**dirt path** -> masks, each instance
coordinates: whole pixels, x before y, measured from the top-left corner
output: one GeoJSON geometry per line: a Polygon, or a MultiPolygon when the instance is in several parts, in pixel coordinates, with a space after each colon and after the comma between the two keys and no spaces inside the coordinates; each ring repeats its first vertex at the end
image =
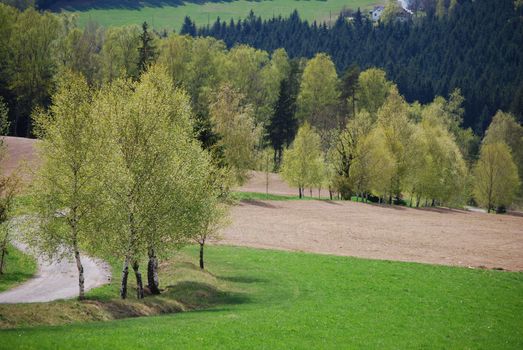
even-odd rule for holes
{"type": "MultiPolygon", "coordinates": [[[[61,299],[75,298],[78,294],[78,271],[75,263],[70,261],[52,262],[50,263],[38,257],[38,271],[35,277],[16,287],[7,291],[0,293],[0,303],[21,303],[44,302],[61,299]]],[[[84,267],[85,279],[85,291],[106,284],[110,281],[110,270],[108,265],[100,260],[91,258],[84,255],[82,261],[84,267]]],[[[15,246],[24,252],[31,253],[27,246],[19,242],[15,242],[15,246]]]]}

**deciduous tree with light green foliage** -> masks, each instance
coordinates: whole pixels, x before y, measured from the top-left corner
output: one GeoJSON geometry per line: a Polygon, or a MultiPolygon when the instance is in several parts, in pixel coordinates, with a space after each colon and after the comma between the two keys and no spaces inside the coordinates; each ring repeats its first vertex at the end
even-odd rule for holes
{"type": "Polygon", "coordinates": [[[506,144],[510,148],[511,154],[515,163],[518,168],[519,177],[523,176],[523,126],[518,123],[513,115],[498,110],[486,132],[483,143],[488,144],[502,142],[506,144]]]}
{"type": "Polygon", "coordinates": [[[485,143],[481,148],[480,157],[474,168],[474,197],[480,205],[487,208],[488,212],[497,206],[510,206],[519,186],[518,171],[516,166],[513,161],[509,147],[504,143],[500,142],[498,143],[485,143]]]}
{"type": "Polygon", "coordinates": [[[239,93],[230,85],[224,83],[214,97],[214,101],[210,107],[211,122],[213,123],[213,129],[219,136],[219,140],[214,150],[222,160],[222,165],[230,170],[235,180],[238,184],[242,184],[247,178],[247,171],[254,166],[255,158],[255,148],[260,140],[260,130],[255,124],[254,113],[251,105],[245,105],[243,95],[239,93]]]}
{"type": "Polygon", "coordinates": [[[304,189],[308,186],[313,186],[317,180],[316,177],[323,165],[323,155],[321,149],[321,141],[319,136],[306,121],[300,128],[291,147],[284,151],[281,172],[282,177],[289,185],[298,187],[300,199],[304,196],[304,189]]]}
{"type": "Polygon", "coordinates": [[[300,91],[297,100],[297,117],[303,122],[307,122],[312,126],[317,129],[322,138],[322,142],[326,141],[325,138],[328,131],[339,126],[339,122],[337,114],[339,101],[338,78],[334,64],[328,55],[321,53],[308,61],[303,73],[301,82],[300,91]]]}
{"type": "Polygon", "coordinates": [[[106,169],[104,165],[108,149],[105,141],[103,124],[91,113],[92,94],[84,78],[72,73],[65,73],[60,79],[49,113],[40,112],[35,117],[36,129],[41,140],[39,152],[42,163],[34,181],[34,188],[38,227],[30,242],[51,257],[62,258],[74,256],[78,270],[79,286],[79,298],[84,299],[84,271],[81,259],[80,250],[88,247],[90,242],[96,240],[96,226],[102,214],[102,203],[99,196],[103,174],[106,169]]]}
{"type": "Polygon", "coordinates": [[[10,53],[8,60],[8,64],[10,80],[10,89],[17,95],[17,102],[15,110],[15,119],[14,128],[17,135],[23,135],[27,136],[31,134],[31,127],[29,119],[32,110],[39,106],[43,106],[52,90],[53,86],[52,78],[55,72],[56,64],[54,57],[53,45],[59,34],[60,23],[57,17],[47,12],[41,14],[33,8],[29,8],[18,15],[16,21],[13,26],[9,43],[10,53]]]}
{"type": "Polygon", "coordinates": [[[110,82],[118,78],[127,78],[137,76],[138,68],[137,64],[139,51],[138,52],[139,42],[139,30],[137,26],[129,26],[125,27],[111,27],[106,30],[104,43],[100,53],[102,70],[102,82],[110,82]]]}
{"type": "Polygon", "coordinates": [[[175,249],[189,240],[195,232],[194,226],[201,226],[193,215],[195,206],[203,195],[201,191],[211,170],[210,159],[193,137],[193,127],[190,117],[190,107],[188,97],[181,91],[175,90],[166,70],[159,66],[151,66],[138,82],[117,81],[101,91],[94,102],[94,113],[100,117],[107,116],[107,128],[113,133],[106,141],[106,147],[115,150],[108,160],[113,170],[105,180],[105,194],[108,205],[106,212],[106,222],[110,224],[97,246],[100,251],[120,257],[124,260],[120,294],[123,299],[127,296],[127,282],[130,264],[134,270],[137,282],[137,297],[143,298],[142,278],[139,269],[139,261],[147,254],[149,259],[148,280],[150,291],[158,293],[157,257],[170,255],[175,249]]]}
{"type": "Polygon", "coordinates": [[[400,195],[402,191],[406,174],[409,168],[408,147],[412,133],[413,128],[408,116],[408,105],[400,94],[395,86],[392,86],[382,107],[378,110],[377,117],[377,122],[383,133],[385,145],[394,158],[395,166],[394,175],[389,190],[389,203],[392,199],[392,195],[400,195]]]}
{"type": "Polygon", "coordinates": [[[357,110],[362,110],[364,109],[370,113],[375,121],[378,109],[383,105],[389,93],[392,83],[386,79],[386,72],[377,68],[371,68],[362,72],[359,76],[358,85],[359,85],[356,96],[357,96],[357,110]]]}

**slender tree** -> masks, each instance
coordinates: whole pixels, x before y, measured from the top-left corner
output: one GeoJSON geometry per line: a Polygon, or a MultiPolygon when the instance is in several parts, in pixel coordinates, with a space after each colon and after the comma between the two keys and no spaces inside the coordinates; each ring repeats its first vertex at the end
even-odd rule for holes
{"type": "Polygon", "coordinates": [[[304,196],[304,189],[314,185],[316,180],[315,175],[319,173],[318,169],[323,166],[323,157],[321,149],[321,141],[319,136],[310,125],[306,122],[299,130],[293,143],[290,148],[284,151],[281,173],[284,180],[292,186],[298,187],[300,199],[304,196]]]}
{"type": "Polygon", "coordinates": [[[81,258],[80,250],[87,247],[95,234],[94,227],[100,216],[100,204],[99,197],[101,176],[105,170],[104,161],[106,148],[103,126],[90,114],[91,92],[84,78],[72,73],[66,73],[60,79],[57,92],[53,97],[53,104],[49,113],[39,113],[35,117],[38,134],[41,139],[40,156],[43,162],[35,180],[35,196],[37,205],[39,229],[35,231],[35,238],[32,242],[51,257],[63,258],[70,255],[74,256],[78,270],[79,298],[84,299],[84,270],[81,258]]]}
{"type": "Polygon", "coordinates": [[[486,207],[489,213],[495,207],[510,205],[519,186],[519,182],[517,168],[513,161],[509,147],[503,143],[493,143],[491,144],[484,144],[481,148],[480,157],[474,168],[474,197],[480,205],[486,207]]]}
{"type": "Polygon", "coordinates": [[[138,52],[139,54],[137,66],[138,66],[138,74],[141,74],[147,70],[152,64],[156,60],[157,56],[156,48],[153,35],[149,31],[147,22],[142,23],[142,32],[139,36],[140,45],[138,48],[138,52]]]}

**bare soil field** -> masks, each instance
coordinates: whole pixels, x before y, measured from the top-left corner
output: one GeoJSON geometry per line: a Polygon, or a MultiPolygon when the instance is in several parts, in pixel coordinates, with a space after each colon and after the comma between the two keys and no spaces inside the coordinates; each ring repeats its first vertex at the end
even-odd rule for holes
{"type": "Polygon", "coordinates": [[[1,171],[7,174],[12,173],[17,167],[21,177],[25,180],[29,180],[31,177],[31,172],[38,164],[35,145],[37,141],[33,139],[14,137],[4,137],[4,141],[7,147],[7,155],[0,165],[1,171]]]}
{"type": "MultiPolygon", "coordinates": [[[[223,231],[221,243],[266,248],[303,251],[369,258],[476,267],[495,268],[523,271],[523,217],[479,213],[443,208],[420,209],[340,201],[243,201],[232,210],[233,224],[223,231]]],[[[265,193],[265,174],[253,171],[249,180],[239,191],[265,193]]],[[[275,174],[271,174],[268,191],[273,194],[296,195],[297,189],[290,188],[275,174]]]]}
{"type": "Polygon", "coordinates": [[[241,203],[232,210],[233,224],[223,231],[221,243],[254,247],[302,251],[369,258],[476,267],[498,268],[523,272],[523,218],[513,216],[476,213],[446,209],[417,209],[350,202],[312,201],[249,201],[241,203]]]}

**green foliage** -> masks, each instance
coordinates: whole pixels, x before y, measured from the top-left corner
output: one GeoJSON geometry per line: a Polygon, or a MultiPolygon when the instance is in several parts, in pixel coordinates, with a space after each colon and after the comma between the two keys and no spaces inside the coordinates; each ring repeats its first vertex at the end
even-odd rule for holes
{"type": "Polygon", "coordinates": [[[307,62],[302,77],[299,94],[297,100],[297,117],[302,123],[307,122],[312,126],[316,128],[322,137],[322,141],[325,141],[326,132],[338,126],[337,113],[339,98],[338,79],[335,67],[329,56],[325,54],[320,53],[307,62]]]}
{"type": "Polygon", "coordinates": [[[37,271],[37,265],[34,258],[22,252],[15,247],[9,244],[6,248],[7,253],[5,257],[3,271],[0,275],[0,292],[10,289],[32,277],[37,271]]]}
{"type": "Polygon", "coordinates": [[[398,16],[399,15],[404,11],[399,1],[395,0],[389,0],[382,13],[379,20],[385,24],[389,24],[394,22],[398,16]]]}
{"type": "MultiPolygon", "coordinates": [[[[171,281],[169,296],[153,297],[138,309],[142,312],[162,300],[179,300],[180,304],[203,306],[206,300],[211,309],[145,318],[136,317],[118,321],[81,323],[50,327],[21,328],[2,332],[2,345],[8,348],[20,347],[45,349],[61,347],[78,349],[107,348],[128,348],[140,344],[144,347],[167,348],[212,348],[218,345],[227,348],[341,348],[484,348],[495,349],[518,348],[521,341],[523,275],[518,272],[504,272],[410,263],[370,260],[335,256],[218,246],[211,246],[207,253],[211,274],[200,273],[190,260],[198,254],[195,246],[182,252],[188,256],[164,268],[162,278],[171,281]]],[[[55,301],[46,309],[38,304],[30,306],[37,316],[65,306],[55,301]]],[[[78,310],[92,303],[76,303],[78,310]]],[[[14,305],[20,311],[24,305],[14,305]]],[[[93,304],[102,306],[96,299],[93,304]]]]}
{"type": "Polygon", "coordinates": [[[100,215],[99,195],[103,173],[107,148],[103,136],[103,126],[90,111],[92,100],[92,93],[83,77],[66,71],[60,78],[58,90],[53,97],[53,105],[48,113],[41,112],[35,115],[36,131],[41,139],[39,152],[42,162],[34,181],[34,194],[39,226],[31,240],[42,252],[58,257],[69,256],[92,239],[94,226],[100,215]]]}
{"type": "Polygon", "coordinates": [[[518,168],[518,172],[521,178],[523,175],[523,126],[516,121],[514,116],[499,110],[493,118],[484,138],[483,143],[487,144],[503,142],[509,147],[514,162],[518,168]]]}
{"type": "Polygon", "coordinates": [[[479,204],[486,208],[490,212],[491,209],[501,206],[507,207],[511,204],[520,184],[518,177],[518,171],[516,166],[513,161],[509,147],[504,143],[486,143],[481,148],[480,157],[474,168],[474,197],[479,204]]]}
{"type": "Polygon", "coordinates": [[[375,118],[379,108],[383,105],[390,91],[391,83],[387,80],[385,71],[375,68],[370,68],[361,73],[358,80],[357,101],[357,110],[365,110],[370,113],[373,118],[375,118]]]}
{"type": "Polygon", "coordinates": [[[244,102],[244,96],[229,85],[225,83],[218,91],[215,96],[214,101],[210,107],[210,115],[214,131],[220,138],[217,144],[215,152],[222,152],[222,156],[223,166],[229,169],[236,183],[241,184],[246,180],[247,171],[253,167],[255,159],[254,154],[255,148],[259,141],[260,130],[255,126],[254,113],[251,105],[244,102]]]}
{"type": "Polygon", "coordinates": [[[283,179],[290,185],[299,188],[299,197],[304,196],[304,188],[311,187],[322,183],[324,178],[324,170],[325,166],[321,149],[321,141],[319,136],[306,121],[300,128],[291,147],[284,151],[281,172],[283,179]]]}

